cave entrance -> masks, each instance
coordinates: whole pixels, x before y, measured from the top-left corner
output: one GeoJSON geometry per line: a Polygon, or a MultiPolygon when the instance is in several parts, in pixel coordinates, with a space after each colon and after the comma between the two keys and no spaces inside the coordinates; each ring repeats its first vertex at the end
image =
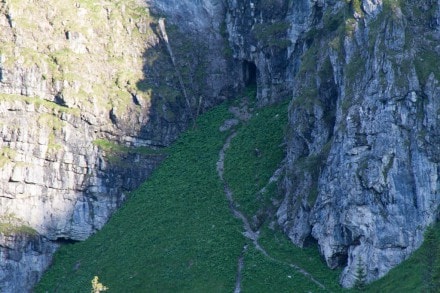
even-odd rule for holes
{"type": "Polygon", "coordinates": [[[72,239],[65,237],[58,237],[54,242],[61,245],[70,244],[74,244],[80,241],[72,239]]]}
{"type": "Polygon", "coordinates": [[[243,60],[243,77],[244,83],[246,87],[251,86],[256,86],[257,84],[257,68],[254,62],[250,62],[245,60],[244,62],[243,60]]]}

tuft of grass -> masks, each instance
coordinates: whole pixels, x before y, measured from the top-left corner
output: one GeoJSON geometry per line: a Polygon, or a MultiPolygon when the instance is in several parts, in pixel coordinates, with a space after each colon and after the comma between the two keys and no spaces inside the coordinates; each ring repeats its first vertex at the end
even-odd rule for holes
{"type": "Polygon", "coordinates": [[[0,168],[4,166],[9,163],[15,158],[16,152],[15,150],[8,147],[4,147],[0,149],[0,168]]]}
{"type": "Polygon", "coordinates": [[[166,154],[166,150],[156,149],[149,147],[131,147],[113,142],[105,139],[97,139],[93,141],[93,144],[100,148],[102,150],[111,154],[122,154],[127,153],[147,155],[162,155],[166,154]]]}
{"type": "Polygon", "coordinates": [[[7,215],[2,215],[0,218],[0,234],[9,235],[21,234],[25,235],[34,236],[38,234],[36,230],[27,225],[20,219],[16,217],[12,214],[5,214],[7,215]]]}
{"type": "Polygon", "coordinates": [[[272,47],[277,47],[281,49],[284,49],[291,45],[291,41],[286,38],[286,34],[290,27],[290,24],[287,22],[277,22],[269,24],[264,24],[260,23],[255,25],[253,32],[256,39],[264,45],[272,47]]]}

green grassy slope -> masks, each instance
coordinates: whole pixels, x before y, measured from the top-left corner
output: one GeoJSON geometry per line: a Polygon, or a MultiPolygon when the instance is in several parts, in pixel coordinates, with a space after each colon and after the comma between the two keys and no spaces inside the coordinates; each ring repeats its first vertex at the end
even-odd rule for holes
{"type": "MultiPolygon", "coordinates": [[[[132,194],[126,203],[111,219],[104,229],[84,242],[63,246],[55,256],[53,264],[36,288],[36,292],[85,292],[91,288],[91,281],[96,274],[103,284],[110,288],[108,292],[230,292],[234,290],[237,271],[237,261],[247,240],[243,236],[242,223],[231,215],[221,182],[216,172],[216,164],[220,150],[231,131],[220,133],[219,128],[225,119],[233,117],[227,110],[227,105],[223,105],[200,117],[195,130],[187,131],[169,150],[169,157],[147,182],[132,194]]],[[[263,188],[283,157],[282,141],[287,112],[287,104],[257,110],[249,121],[237,127],[237,136],[232,140],[225,165],[225,179],[231,180],[231,187],[237,195],[238,201],[250,213],[269,205],[269,198],[275,196],[275,188],[270,186],[264,198],[252,199],[253,193],[263,188]],[[254,156],[254,148],[260,149],[261,156],[254,156]]],[[[283,235],[266,227],[262,233],[261,242],[278,261],[270,260],[254,248],[250,242],[244,256],[244,265],[242,285],[243,292],[266,292],[271,289],[280,292],[315,292],[320,289],[307,278],[284,262],[294,262],[305,267],[307,271],[318,270],[317,278],[329,288],[337,288],[337,274],[326,269],[315,248],[304,250],[291,246],[283,235]]]]}
{"type": "Polygon", "coordinates": [[[217,131],[223,120],[228,115],[225,105],[212,111],[198,121],[198,129],[186,133],[170,150],[170,156],[146,183],[133,193],[128,201],[111,219],[104,229],[84,242],[62,247],[55,256],[53,265],[36,288],[36,292],[87,292],[91,288],[90,283],[94,275],[99,276],[101,282],[110,288],[109,292],[207,292],[224,292],[231,291],[235,283],[236,260],[241,252],[244,239],[241,235],[241,227],[238,221],[231,216],[215,167],[218,153],[227,134],[217,131]]]}
{"type": "MultiPolygon", "coordinates": [[[[227,105],[220,106],[204,115],[198,120],[196,129],[188,131],[169,149],[169,156],[152,177],[130,196],[126,203],[111,219],[104,229],[84,242],[63,246],[55,256],[53,264],[36,288],[35,292],[90,292],[92,278],[98,275],[100,281],[109,288],[109,292],[234,292],[238,259],[243,251],[242,292],[345,292],[338,284],[339,271],[332,271],[327,268],[319,255],[316,245],[303,249],[295,247],[277,228],[268,228],[273,219],[264,212],[273,209],[273,200],[279,200],[276,190],[276,183],[267,184],[269,179],[280,164],[283,157],[282,145],[288,105],[282,104],[254,111],[251,120],[242,122],[232,130],[220,133],[219,128],[224,120],[232,117],[227,105]],[[260,235],[259,243],[272,258],[267,257],[257,250],[252,242],[244,237],[242,223],[232,216],[216,167],[220,149],[233,130],[237,133],[226,153],[224,176],[231,189],[238,208],[250,219],[258,214],[260,235]],[[311,279],[290,266],[292,264],[301,267],[324,285],[325,290],[313,283],[311,279]],[[266,192],[258,193],[266,185],[266,192]]],[[[422,275],[427,257],[425,252],[433,249],[425,246],[383,279],[369,286],[367,292],[394,292],[397,288],[402,292],[420,292],[424,288],[422,275]]]]}
{"type": "Polygon", "coordinates": [[[240,208],[249,219],[256,215],[262,227],[259,244],[277,261],[270,260],[254,249],[250,243],[244,261],[243,292],[269,292],[275,290],[275,292],[313,292],[342,290],[337,283],[339,272],[329,270],[320,257],[316,246],[302,249],[296,247],[279,231],[267,228],[273,219],[267,216],[267,212],[274,214],[273,200],[281,200],[276,191],[276,182],[268,184],[269,179],[277,168],[284,157],[283,143],[284,129],[287,124],[287,104],[281,104],[276,106],[254,110],[253,118],[241,125],[226,154],[225,167],[225,178],[234,193],[234,197],[240,208]],[[288,264],[296,264],[310,273],[319,281],[325,285],[327,289],[323,290],[314,284],[305,276],[290,268],[288,264]],[[263,187],[267,187],[264,192],[260,192],[263,187]]]}

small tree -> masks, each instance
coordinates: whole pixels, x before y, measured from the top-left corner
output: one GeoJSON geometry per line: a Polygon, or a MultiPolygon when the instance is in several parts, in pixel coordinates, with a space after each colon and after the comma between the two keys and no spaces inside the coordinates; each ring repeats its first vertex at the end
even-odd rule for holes
{"type": "Polygon", "coordinates": [[[355,274],[355,279],[354,288],[360,291],[364,291],[366,287],[366,278],[367,276],[365,268],[364,270],[364,265],[362,259],[362,257],[360,257],[359,256],[355,274]]]}
{"type": "Polygon", "coordinates": [[[109,290],[107,289],[109,288],[105,286],[101,283],[99,283],[99,281],[98,276],[95,276],[91,282],[92,284],[92,288],[91,292],[94,293],[98,293],[109,290]]]}

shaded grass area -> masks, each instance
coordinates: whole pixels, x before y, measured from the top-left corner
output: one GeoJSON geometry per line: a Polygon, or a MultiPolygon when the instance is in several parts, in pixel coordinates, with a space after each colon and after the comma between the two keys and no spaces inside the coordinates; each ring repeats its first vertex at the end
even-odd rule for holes
{"type": "MultiPolygon", "coordinates": [[[[36,288],[35,292],[84,292],[89,290],[93,276],[99,276],[99,280],[113,292],[232,292],[234,288],[238,258],[246,241],[241,234],[243,230],[240,222],[234,219],[228,207],[222,185],[216,173],[218,154],[229,133],[217,130],[224,120],[231,117],[226,104],[202,116],[197,123],[197,128],[186,133],[168,150],[168,157],[160,168],[137,191],[133,192],[124,206],[116,213],[102,230],[84,242],[63,246],[55,256],[53,264],[36,288]]],[[[225,173],[242,207],[250,214],[267,205],[276,194],[276,184],[271,185],[265,200],[250,198],[264,186],[283,158],[282,138],[287,119],[286,103],[256,110],[252,119],[237,129],[237,136],[232,140],[230,152],[226,156],[228,164],[225,169],[225,173]],[[254,148],[259,148],[262,155],[254,156],[254,148]]],[[[262,232],[261,243],[278,261],[274,261],[266,257],[249,243],[245,256],[242,288],[243,292],[267,292],[271,290],[278,292],[319,292],[320,288],[309,279],[285,263],[290,262],[303,267],[331,289],[338,289],[336,272],[328,270],[320,258],[316,248],[302,249],[294,247],[282,233],[265,228],[262,232]]],[[[104,141],[94,142],[104,148],[114,146],[104,141]]]]}
{"type": "Polygon", "coordinates": [[[243,288],[242,292],[313,292],[325,292],[303,275],[283,263],[275,262],[268,259],[260,252],[256,250],[253,246],[250,246],[245,256],[245,266],[243,282],[243,288]]]}
{"type": "Polygon", "coordinates": [[[246,122],[238,129],[236,137],[232,140],[230,148],[226,151],[225,168],[225,179],[228,183],[234,192],[234,199],[239,205],[240,210],[245,213],[248,217],[255,215],[260,208],[264,207],[270,203],[270,199],[276,195],[276,189],[273,185],[269,187],[267,192],[257,195],[258,192],[268,183],[269,179],[280,164],[284,156],[284,150],[282,146],[284,134],[284,130],[287,124],[287,102],[281,104],[256,110],[253,114],[253,118],[246,122]]]}
{"type": "Polygon", "coordinates": [[[107,152],[116,154],[121,153],[129,153],[149,155],[163,155],[167,153],[167,150],[163,149],[159,149],[148,147],[140,146],[142,147],[131,147],[113,142],[105,139],[97,139],[93,141],[93,144],[97,146],[101,149],[107,152]]]}
{"type": "Polygon", "coordinates": [[[84,242],[62,247],[55,256],[53,264],[36,288],[35,292],[88,292],[92,280],[95,274],[103,284],[110,288],[110,292],[231,292],[234,288],[237,260],[244,243],[239,222],[231,216],[221,183],[217,176],[215,167],[219,152],[227,135],[218,131],[219,126],[228,115],[226,107],[222,105],[199,119],[197,129],[188,131],[169,150],[170,156],[145,184],[132,194],[124,206],[116,213],[102,230],[84,242]]]}
{"type": "MultiPolygon", "coordinates": [[[[188,131],[168,150],[169,157],[147,182],[130,195],[129,199],[102,230],[84,242],[64,245],[55,256],[53,264],[34,292],[86,292],[90,290],[92,277],[99,276],[99,280],[113,292],[232,292],[234,288],[238,258],[246,241],[241,234],[243,230],[242,223],[232,217],[223,189],[215,169],[219,151],[230,132],[221,133],[218,129],[225,119],[232,117],[225,104],[200,117],[196,129],[188,131]]],[[[270,185],[265,198],[254,198],[255,193],[264,186],[283,158],[282,139],[286,122],[286,104],[280,104],[255,111],[252,119],[237,128],[237,135],[232,141],[226,156],[225,175],[242,210],[250,217],[260,209],[270,208],[272,198],[276,198],[276,184],[270,185]],[[259,148],[260,155],[255,157],[254,148],[259,148]]],[[[250,243],[244,255],[242,292],[355,292],[342,289],[338,283],[340,271],[328,269],[318,252],[317,245],[312,245],[302,249],[294,246],[277,228],[270,228],[267,219],[261,227],[259,243],[276,261],[266,257],[250,243]],[[294,264],[304,269],[325,286],[325,291],[288,264],[294,264]]],[[[426,266],[426,251],[430,251],[424,244],[410,259],[391,271],[389,275],[367,287],[366,292],[418,292],[423,291],[423,271],[426,266]]],[[[440,243],[440,234],[437,226],[436,231],[437,243],[440,243]]]]}
{"type": "MultiPolygon", "coordinates": [[[[222,185],[216,173],[216,165],[219,151],[229,133],[217,130],[224,120],[232,116],[227,110],[227,105],[223,105],[202,116],[197,123],[197,128],[186,133],[168,150],[169,157],[148,181],[132,194],[124,206],[116,213],[102,230],[84,242],[63,246],[55,256],[53,264],[36,288],[35,292],[83,292],[89,289],[94,275],[99,276],[99,280],[113,292],[230,292],[234,289],[238,258],[246,241],[241,234],[243,230],[240,222],[234,219],[228,207],[222,185]]],[[[231,145],[231,159],[225,173],[231,181],[233,176],[241,177],[241,184],[238,180],[232,184],[238,194],[249,187],[256,192],[266,185],[269,178],[280,163],[283,155],[282,139],[286,122],[286,103],[257,110],[254,116],[248,123],[241,126],[231,145]],[[262,155],[254,156],[254,148],[260,148],[262,155]],[[234,169],[242,171],[236,174],[234,169]]],[[[245,269],[243,273],[243,292],[266,292],[272,288],[281,293],[294,290],[298,292],[319,291],[315,284],[284,262],[307,262],[325,268],[316,250],[303,250],[295,247],[280,233],[265,228],[261,240],[263,245],[276,257],[285,261],[274,262],[259,252],[250,243],[245,255],[245,269]]],[[[251,212],[260,207],[265,206],[267,201],[239,202],[251,212]]],[[[268,199],[277,193],[273,184],[269,190],[268,199]]],[[[99,147],[113,147],[104,141],[97,141],[99,147]]],[[[239,195],[244,200],[248,193],[239,195]]],[[[323,277],[321,281],[328,281],[323,277]]]]}
{"type": "Polygon", "coordinates": [[[296,247],[288,240],[286,236],[276,229],[270,229],[266,226],[261,231],[260,243],[271,255],[273,257],[286,263],[295,264],[297,265],[312,275],[317,280],[325,286],[327,290],[323,290],[302,275],[295,277],[294,292],[341,292],[345,291],[338,283],[341,270],[330,270],[326,265],[324,260],[319,254],[318,247],[316,244],[303,248],[296,247]]]}
{"type": "MultiPolygon", "coordinates": [[[[238,204],[238,208],[250,218],[257,214],[262,215],[266,209],[273,209],[272,199],[279,199],[276,183],[267,184],[270,178],[281,163],[284,156],[283,138],[287,121],[287,102],[272,106],[255,110],[251,119],[241,125],[226,154],[225,167],[225,178],[234,193],[234,199],[238,204]],[[267,187],[265,192],[259,192],[265,186],[267,187]]],[[[260,244],[276,261],[271,260],[255,249],[253,244],[249,244],[244,260],[243,283],[243,292],[309,292],[342,291],[338,283],[339,271],[333,271],[327,268],[319,253],[316,245],[303,249],[296,247],[287,239],[285,235],[275,229],[269,229],[267,221],[261,230],[260,244]],[[320,282],[327,286],[325,291],[295,269],[290,267],[289,263],[297,265],[309,272],[320,282]]]]}

